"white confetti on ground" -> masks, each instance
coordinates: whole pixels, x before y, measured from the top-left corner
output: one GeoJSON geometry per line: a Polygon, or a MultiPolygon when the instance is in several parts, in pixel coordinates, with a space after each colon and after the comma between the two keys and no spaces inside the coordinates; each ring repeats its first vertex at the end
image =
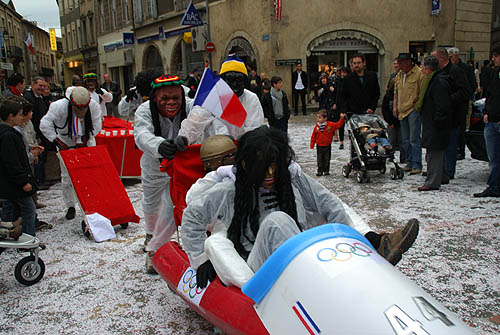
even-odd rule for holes
{"type": "MultiPolygon", "coordinates": [[[[145,237],[141,224],[130,224],[128,229],[116,228],[117,236],[115,240],[98,244],[82,236],[80,224],[82,213],[77,209],[77,219],[69,221],[64,220],[65,209],[61,197],[60,184],[55,184],[49,191],[40,191],[40,201],[49,206],[38,211],[40,219],[53,224],[54,228],[36,234],[49,247],[40,254],[46,265],[45,277],[38,283],[30,287],[21,286],[14,278],[14,267],[23,255],[9,249],[0,256],[2,267],[0,274],[0,334],[7,334],[209,334],[214,328],[195,313],[179,298],[172,293],[160,277],[144,274],[145,255],[139,250],[145,237]]],[[[500,334],[500,326],[490,321],[490,317],[500,314],[500,202],[494,198],[474,199],[471,194],[483,190],[488,176],[487,163],[471,159],[468,152],[466,159],[458,162],[456,178],[439,191],[419,193],[415,189],[423,183],[424,177],[406,175],[403,180],[392,180],[389,175],[371,171],[371,183],[359,185],[352,174],[347,180],[341,174],[341,167],[348,161],[350,141],[346,140],[346,149],[338,151],[338,143],[333,144],[331,168],[331,176],[314,177],[350,205],[377,231],[392,230],[414,216],[421,221],[421,230],[415,245],[405,254],[398,266],[399,270],[414,281],[482,335],[500,334]]],[[[299,116],[291,120],[289,135],[299,163],[305,172],[314,176],[316,171],[316,150],[309,150],[309,141],[315,120],[314,116],[299,116]]],[[[137,214],[142,217],[141,199],[142,185],[128,182],[126,188],[137,214]]]]}

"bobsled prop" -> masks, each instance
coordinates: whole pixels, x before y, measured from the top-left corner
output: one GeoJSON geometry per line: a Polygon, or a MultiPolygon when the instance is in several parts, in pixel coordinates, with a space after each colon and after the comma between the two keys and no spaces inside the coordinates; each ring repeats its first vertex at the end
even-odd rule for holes
{"type": "MultiPolygon", "coordinates": [[[[190,267],[188,257],[177,242],[168,242],[157,251],[153,258],[154,267],[170,288],[188,304],[192,309],[226,334],[246,334],[250,335],[271,334],[301,335],[308,334],[340,334],[344,335],[363,334],[428,335],[475,334],[463,322],[405,276],[376,252],[366,238],[352,228],[339,224],[326,224],[300,233],[282,244],[242,288],[224,285],[218,277],[204,289],[199,289],[196,284],[196,271],[190,267]]],[[[188,147],[188,152],[176,153],[175,159],[167,163],[169,173],[179,165],[189,170],[191,163],[197,172],[202,163],[191,158],[198,148],[188,147]],[[191,157],[181,162],[183,156],[191,157]]],[[[174,172],[172,179],[179,178],[174,172]]],[[[177,182],[171,179],[171,185],[177,182]]]]}
{"type": "MultiPolygon", "coordinates": [[[[111,225],[121,225],[122,228],[127,228],[129,222],[133,222],[138,223],[140,219],[136,214],[131,202],[105,146],[94,146],[60,151],[59,154],[68,172],[80,206],[85,215],[98,213],[111,221],[111,225]]],[[[87,238],[91,235],[86,217],[82,222],[82,230],[87,238]]]]}

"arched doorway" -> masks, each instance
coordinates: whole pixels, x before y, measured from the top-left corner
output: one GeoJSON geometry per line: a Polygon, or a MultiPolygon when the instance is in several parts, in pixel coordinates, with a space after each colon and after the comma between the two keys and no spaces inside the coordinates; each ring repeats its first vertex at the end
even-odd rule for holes
{"type": "Polygon", "coordinates": [[[360,52],[366,55],[367,70],[379,72],[380,66],[380,58],[386,53],[382,42],[376,37],[367,33],[355,30],[337,30],[321,35],[310,42],[307,48],[307,57],[308,71],[311,73],[317,73],[323,65],[326,70],[333,70],[334,67],[343,66],[348,66],[349,59],[356,53],[360,52]]]}
{"type": "Polygon", "coordinates": [[[236,37],[229,42],[225,50],[223,57],[226,58],[228,54],[236,53],[238,57],[244,61],[246,65],[250,65],[255,69],[257,69],[257,61],[255,53],[252,46],[248,41],[248,40],[242,37],[236,37]]]}
{"type": "Polygon", "coordinates": [[[158,67],[164,69],[162,61],[160,52],[159,51],[155,46],[152,45],[147,48],[145,52],[145,56],[143,62],[143,69],[151,68],[155,68],[158,67]]]}

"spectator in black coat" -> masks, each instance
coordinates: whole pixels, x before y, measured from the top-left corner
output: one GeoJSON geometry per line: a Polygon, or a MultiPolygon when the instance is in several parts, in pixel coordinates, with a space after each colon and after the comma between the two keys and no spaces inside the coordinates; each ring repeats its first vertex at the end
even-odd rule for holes
{"type": "Polygon", "coordinates": [[[482,98],[486,97],[487,92],[490,80],[492,69],[490,65],[490,61],[486,59],[483,63],[483,67],[481,68],[480,75],[480,80],[481,96],[482,98]]]}
{"type": "Polygon", "coordinates": [[[49,104],[44,94],[44,92],[48,86],[48,84],[42,76],[33,77],[31,84],[31,89],[24,92],[24,98],[32,104],[33,108],[32,107],[33,115],[31,121],[33,125],[39,144],[46,149],[39,155],[37,164],[35,164],[34,170],[37,183],[40,185],[40,189],[46,189],[49,187],[45,183],[45,164],[47,156],[47,151],[55,151],[55,146],[48,140],[45,137],[40,130],[40,121],[47,112],[49,108],[49,104]]]}
{"type": "Polygon", "coordinates": [[[276,128],[287,134],[288,120],[290,116],[290,112],[288,104],[288,100],[286,95],[284,91],[282,91],[282,84],[283,86],[282,78],[278,76],[273,76],[271,79],[271,88],[269,92],[263,94],[261,101],[262,106],[264,114],[268,120],[269,126],[276,128]]]}
{"type": "Polygon", "coordinates": [[[257,75],[256,71],[253,67],[249,66],[248,85],[248,89],[257,95],[260,99],[262,95],[261,90],[262,85],[260,76],[257,75]]]}
{"type": "MultiPolygon", "coordinates": [[[[4,203],[4,207],[2,211],[2,221],[15,221],[18,217],[22,217],[22,231],[35,237],[35,226],[36,210],[32,195],[36,193],[36,183],[29,162],[25,145],[23,141],[22,134],[14,129],[14,126],[22,126],[25,121],[25,117],[22,112],[23,108],[21,104],[11,101],[5,101],[0,108],[0,118],[4,122],[0,124],[0,198],[4,203]],[[5,213],[5,206],[15,210],[5,213]]],[[[40,151],[38,148],[31,152],[36,157],[40,151]]]]}
{"type": "Polygon", "coordinates": [[[120,101],[121,97],[121,90],[119,84],[111,80],[109,74],[104,74],[103,79],[104,77],[104,83],[101,84],[101,88],[105,89],[106,91],[111,92],[113,96],[113,100],[106,104],[107,116],[120,117],[118,110],[118,105],[120,101]]]}
{"type": "Polygon", "coordinates": [[[186,80],[186,85],[190,90],[187,97],[194,98],[195,95],[198,87],[199,85],[198,70],[199,69],[195,68],[186,80]]]}
{"type": "Polygon", "coordinates": [[[306,115],[306,96],[308,84],[307,72],[302,71],[302,64],[297,64],[297,69],[292,74],[292,91],[294,98],[294,115],[298,115],[298,100],[300,95],[302,106],[302,111],[303,115],[306,115]]]}
{"type": "Polygon", "coordinates": [[[342,109],[349,117],[356,114],[374,113],[377,107],[378,101],[380,97],[380,87],[378,81],[377,74],[374,72],[366,70],[366,60],[364,55],[360,53],[356,53],[352,59],[353,71],[349,75],[345,77],[342,92],[342,109]]]}
{"type": "Polygon", "coordinates": [[[450,62],[448,52],[446,48],[440,47],[431,53],[438,59],[440,68],[443,72],[451,77],[451,97],[453,109],[451,118],[450,135],[449,143],[445,154],[446,170],[450,179],[454,179],[456,168],[458,145],[458,130],[460,117],[467,114],[471,93],[470,86],[467,82],[466,75],[460,67],[450,62]]]}
{"type": "Polygon", "coordinates": [[[447,147],[449,139],[450,119],[452,111],[451,92],[450,82],[451,78],[439,68],[439,62],[437,58],[433,56],[429,56],[424,59],[424,68],[423,72],[426,76],[422,87],[417,105],[417,109],[420,113],[422,121],[422,147],[426,148],[427,176],[424,184],[417,189],[420,191],[425,191],[438,190],[442,184],[449,184],[449,178],[445,169],[445,151],[447,147]]]}
{"type": "MultiPolygon", "coordinates": [[[[450,55],[451,62],[459,67],[464,71],[471,94],[469,98],[469,102],[474,99],[474,95],[477,90],[477,82],[474,73],[474,69],[470,65],[465,63],[461,61],[459,52],[459,48],[450,48],[448,51],[450,55]]],[[[465,159],[465,143],[466,119],[468,114],[469,106],[467,106],[467,112],[460,115],[458,130],[458,147],[457,160],[465,159]]]]}
{"type": "Polygon", "coordinates": [[[400,152],[400,163],[406,163],[406,159],[403,152],[400,148],[402,137],[401,132],[401,128],[400,123],[398,118],[394,116],[393,112],[394,98],[395,78],[399,70],[399,65],[396,57],[393,61],[393,65],[394,71],[391,75],[388,81],[385,94],[383,98],[382,105],[382,114],[384,119],[388,124],[388,132],[389,140],[394,150],[400,150],[400,152]]]}

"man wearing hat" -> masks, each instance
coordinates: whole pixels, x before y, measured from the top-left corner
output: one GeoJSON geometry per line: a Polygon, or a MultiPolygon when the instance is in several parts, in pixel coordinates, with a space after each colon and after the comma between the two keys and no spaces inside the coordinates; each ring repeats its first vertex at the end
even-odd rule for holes
{"type": "Polygon", "coordinates": [[[188,138],[189,144],[200,143],[209,136],[220,134],[221,135],[230,135],[236,139],[245,133],[258,127],[264,123],[264,115],[262,107],[258,97],[256,94],[246,89],[245,86],[248,81],[248,76],[247,69],[243,61],[235,54],[231,54],[223,63],[219,72],[221,78],[229,85],[240,101],[247,113],[246,119],[241,128],[231,124],[221,118],[217,118],[207,110],[200,106],[194,106],[188,117],[183,123],[180,134],[188,138]]]}
{"type": "Polygon", "coordinates": [[[152,90],[149,99],[138,107],[135,114],[134,136],[136,145],[144,152],[141,158],[141,178],[143,186],[143,193],[142,204],[144,215],[146,238],[145,242],[146,260],[146,272],[155,273],[152,263],[154,252],[167,242],[176,229],[173,214],[173,207],[169,192],[169,183],[170,177],[165,173],[160,171],[160,163],[163,158],[172,159],[177,150],[185,150],[187,143],[187,138],[178,135],[181,124],[188,114],[192,100],[186,97],[182,86],[183,82],[177,75],[164,75],[151,82],[152,90]]]}
{"type": "MultiPolygon", "coordinates": [[[[96,146],[94,137],[100,132],[102,126],[101,113],[99,106],[95,101],[91,100],[89,91],[83,87],[74,87],[69,95],[69,99],[62,99],[52,102],[47,113],[40,121],[40,130],[47,139],[55,144],[58,150],[65,150],[73,147],[96,146]]],[[[67,208],[66,219],[70,220],[75,217],[75,207],[76,199],[68,172],[61,161],[61,179],[63,199],[67,208]]]]}
{"type": "Polygon", "coordinates": [[[397,59],[400,70],[395,79],[393,113],[400,120],[402,140],[401,141],[401,149],[405,154],[407,164],[402,170],[413,175],[422,173],[421,124],[421,119],[420,115],[416,110],[416,106],[424,78],[424,76],[420,68],[413,63],[412,56],[408,53],[400,53],[397,59]]]}
{"type": "Polygon", "coordinates": [[[113,94],[99,87],[97,79],[97,74],[93,73],[88,73],[83,76],[84,85],[88,90],[90,94],[92,100],[97,102],[100,106],[101,112],[101,117],[107,115],[106,103],[109,103],[113,101],[113,94]]]}

